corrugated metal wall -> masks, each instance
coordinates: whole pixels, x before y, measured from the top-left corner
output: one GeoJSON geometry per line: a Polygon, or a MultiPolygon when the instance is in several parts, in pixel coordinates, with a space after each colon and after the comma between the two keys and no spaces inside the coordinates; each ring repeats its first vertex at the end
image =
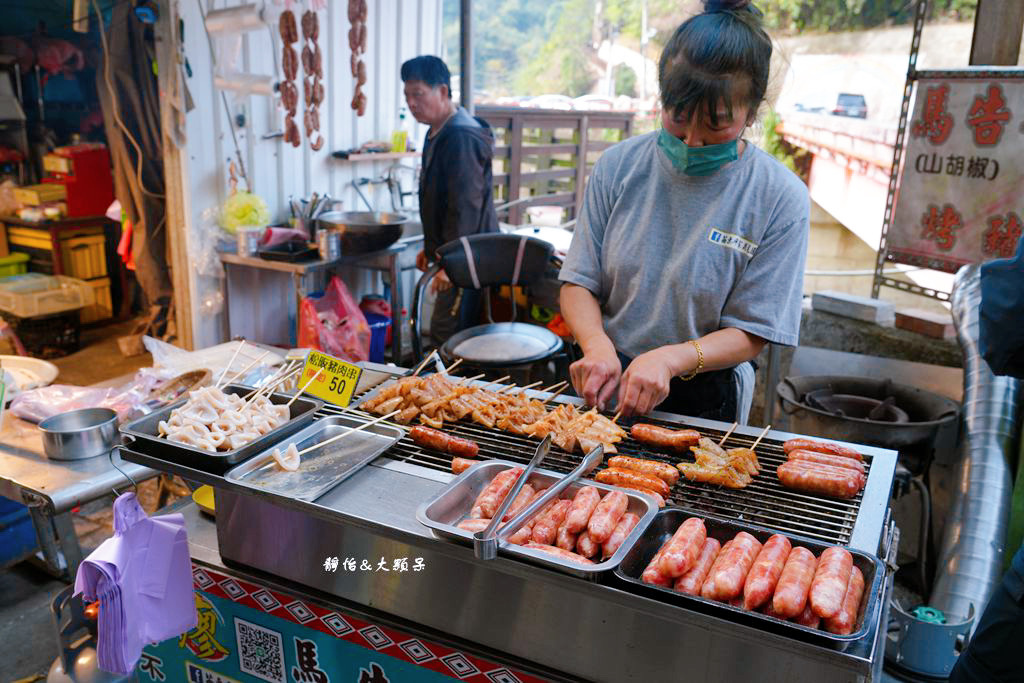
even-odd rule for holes
{"type": "MultiPolygon", "coordinates": [[[[329,0],[327,9],[319,12],[326,98],[320,109],[320,124],[325,143],[319,152],[312,151],[305,139],[301,148],[294,148],[279,137],[265,138],[283,130],[283,111],[276,98],[223,93],[214,87],[211,51],[202,17],[210,11],[244,3],[206,0],[178,0],[177,11],[184,24],[184,52],[193,74],[185,80],[196,107],[186,115],[187,152],[182,177],[184,199],[183,214],[190,225],[174,226],[185,238],[192,260],[198,247],[197,230],[201,229],[203,211],[220,205],[228,194],[227,165],[234,152],[233,132],[239,146],[252,191],[265,199],[275,220],[288,217],[288,197],[309,197],[313,191],[344,200],[345,209],[358,210],[365,208],[349,183],[361,177],[380,177],[389,163],[353,163],[331,159],[330,152],[355,147],[370,140],[389,140],[397,125],[399,109],[404,103],[398,69],[403,61],[419,54],[441,54],[441,0],[369,0],[367,68],[369,82],[363,87],[368,99],[366,115],[360,119],[350,107],[354,84],[349,67],[347,0],[329,0]]],[[[281,45],[276,23],[284,5],[267,2],[263,14],[270,27],[243,34],[237,62],[241,71],[260,74],[279,73],[281,45]]],[[[197,348],[221,341],[225,333],[223,316],[201,315],[198,304],[207,285],[191,275],[192,345],[197,348]]],[[[364,190],[378,209],[390,208],[391,200],[383,186],[367,186],[364,190]]],[[[375,289],[374,280],[367,276],[352,283],[357,289],[375,289]]],[[[260,296],[285,296],[284,292],[262,286],[260,296]]],[[[416,139],[421,142],[426,127],[417,126],[416,139]]],[[[292,4],[298,18],[307,5],[292,4]]],[[[302,128],[301,101],[296,122],[302,128]]],[[[215,36],[214,48],[226,42],[215,36]]],[[[298,51],[302,48],[301,27],[298,51]]]]}

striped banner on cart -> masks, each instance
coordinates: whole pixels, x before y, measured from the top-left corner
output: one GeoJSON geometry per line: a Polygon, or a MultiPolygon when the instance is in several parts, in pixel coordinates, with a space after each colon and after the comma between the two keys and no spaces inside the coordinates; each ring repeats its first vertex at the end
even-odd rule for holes
{"type": "Polygon", "coordinates": [[[456,680],[472,683],[540,683],[544,679],[438,643],[305,600],[194,563],[193,578],[199,622],[197,628],[176,639],[146,647],[138,666],[137,680],[158,683],[185,679],[189,683],[226,683],[255,679],[272,683],[399,683],[456,680]]]}

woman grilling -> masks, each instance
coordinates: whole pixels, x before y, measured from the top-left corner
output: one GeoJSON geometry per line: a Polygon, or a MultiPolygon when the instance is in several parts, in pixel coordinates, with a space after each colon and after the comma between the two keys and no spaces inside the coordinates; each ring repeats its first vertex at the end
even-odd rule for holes
{"type": "Polygon", "coordinates": [[[662,108],[661,131],[633,138],[606,150],[594,168],[568,256],[561,271],[560,308],[584,355],[569,368],[573,387],[589,404],[604,409],[614,396],[623,415],[645,414],[653,410],[745,423],[753,391],[753,360],[766,343],[797,344],[809,221],[809,195],[801,180],[777,161],[742,138],[766,93],[772,47],[761,23],[761,13],[746,0],[705,0],[705,11],[680,24],[664,49],[659,65],[662,108]]]}

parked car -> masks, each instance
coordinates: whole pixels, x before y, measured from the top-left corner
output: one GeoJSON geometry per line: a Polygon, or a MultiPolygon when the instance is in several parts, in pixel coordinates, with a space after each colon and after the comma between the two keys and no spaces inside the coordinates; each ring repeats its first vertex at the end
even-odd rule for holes
{"type": "Polygon", "coordinates": [[[573,99],[567,96],[556,94],[544,94],[546,95],[536,96],[525,102],[522,106],[547,109],[568,110],[573,110],[573,99]]]}
{"type": "Polygon", "coordinates": [[[573,100],[574,109],[581,110],[588,110],[611,111],[615,110],[615,103],[607,97],[601,95],[589,94],[578,97],[573,100]]]}
{"type": "Polygon", "coordinates": [[[863,95],[846,93],[840,93],[837,97],[836,105],[832,110],[832,115],[860,118],[867,118],[867,108],[866,101],[863,95]]]}

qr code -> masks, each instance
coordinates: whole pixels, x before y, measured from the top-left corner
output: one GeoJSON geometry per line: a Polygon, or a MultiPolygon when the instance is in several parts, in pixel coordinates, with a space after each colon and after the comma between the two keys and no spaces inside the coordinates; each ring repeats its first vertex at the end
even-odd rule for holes
{"type": "Polygon", "coordinates": [[[235,617],[235,622],[237,649],[241,671],[270,683],[285,683],[285,667],[282,637],[280,633],[235,617]]]}

